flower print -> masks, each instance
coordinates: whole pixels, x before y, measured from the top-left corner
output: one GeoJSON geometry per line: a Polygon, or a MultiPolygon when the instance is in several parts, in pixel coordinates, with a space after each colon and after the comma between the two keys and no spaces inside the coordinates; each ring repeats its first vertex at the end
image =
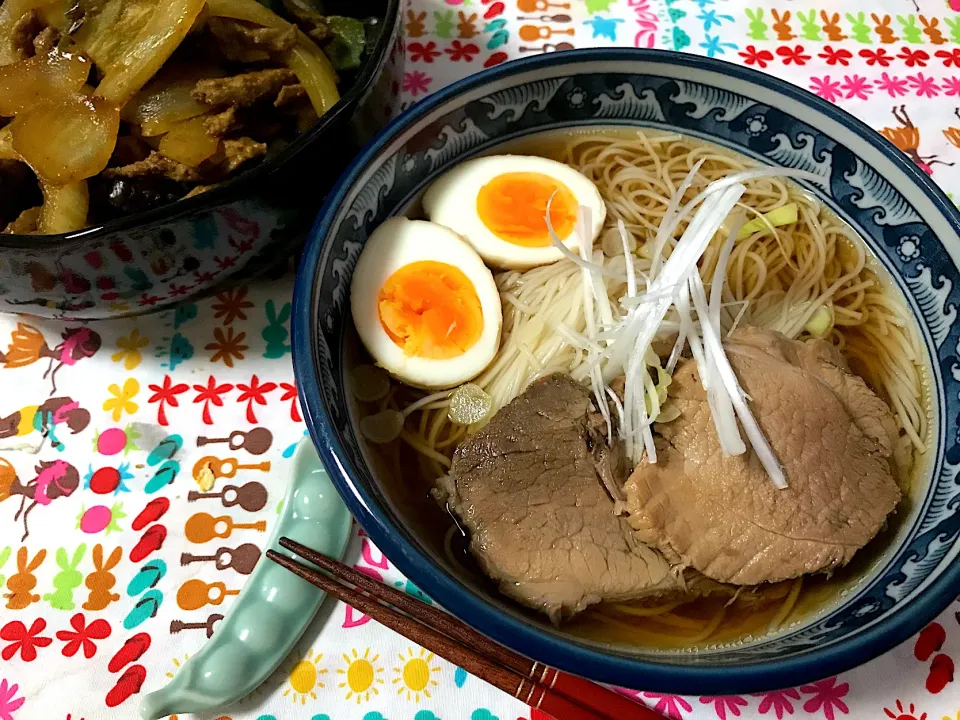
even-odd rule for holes
{"type": "Polygon", "coordinates": [[[178,285],[174,283],[170,283],[168,287],[168,295],[171,297],[183,296],[194,286],[190,285],[178,285]]]}
{"type": "Polygon", "coordinates": [[[114,422],[119,422],[124,412],[131,416],[138,411],[139,407],[133,400],[139,392],[140,388],[138,381],[134,378],[128,378],[124,383],[122,388],[116,383],[109,385],[107,389],[112,397],[105,400],[102,407],[104,411],[111,412],[111,416],[114,422]]]}
{"type": "Polygon", "coordinates": [[[140,306],[144,306],[151,307],[155,305],[160,301],[160,297],[143,293],[138,303],[140,306]]]}
{"type": "Polygon", "coordinates": [[[704,31],[708,31],[715,25],[719,28],[724,21],[727,22],[734,22],[734,17],[727,14],[717,15],[715,10],[709,10],[703,9],[701,14],[697,16],[697,19],[702,21],[704,31]]]}
{"type": "Polygon", "coordinates": [[[253,407],[254,403],[263,406],[267,404],[265,395],[278,387],[276,383],[271,382],[261,383],[258,377],[255,373],[251,378],[249,385],[238,383],[236,387],[241,391],[241,395],[237,399],[238,403],[247,402],[246,418],[252,425],[258,422],[255,415],[253,407]]]}
{"type": "Polygon", "coordinates": [[[475,43],[462,43],[458,40],[453,40],[449,48],[445,48],[445,52],[450,56],[451,61],[458,61],[463,60],[471,62],[476,54],[481,50],[475,43]]]}
{"type": "Polygon", "coordinates": [[[793,48],[782,46],[777,48],[776,54],[782,58],[785,65],[793,63],[799,66],[805,65],[812,57],[804,53],[804,47],[797,45],[793,48]]]}
{"type": "Polygon", "coordinates": [[[829,44],[823,47],[823,52],[818,54],[818,57],[823,58],[828,65],[837,65],[848,66],[850,58],[852,58],[852,53],[844,48],[834,49],[829,44]]]}
{"type": "Polygon", "coordinates": [[[233,384],[227,383],[217,385],[216,379],[211,374],[206,385],[194,385],[193,388],[198,393],[192,402],[196,403],[204,403],[203,407],[202,418],[205,425],[214,425],[210,412],[210,403],[221,408],[223,405],[223,400],[220,396],[234,389],[233,384]]]}
{"type": "Polygon", "coordinates": [[[414,42],[409,44],[410,56],[411,61],[416,62],[422,61],[426,63],[433,63],[434,59],[442,54],[437,48],[435,41],[430,41],[425,44],[414,42]]]}
{"type": "Polygon", "coordinates": [[[950,51],[944,50],[939,50],[934,54],[937,58],[941,59],[945,67],[960,67],[960,48],[956,48],[950,51]]]}
{"type": "Polygon", "coordinates": [[[247,345],[242,344],[245,337],[245,332],[235,334],[233,328],[228,327],[225,334],[223,328],[214,328],[214,342],[207,344],[204,348],[215,352],[209,360],[214,363],[222,360],[226,366],[232,368],[234,364],[234,359],[241,360],[245,358],[244,352],[248,349],[247,345]]]}
{"type": "Polygon", "coordinates": [[[0,629],[0,638],[11,643],[5,647],[0,655],[4,661],[8,661],[19,652],[23,661],[28,662],[34,661],[38,655],[36,649],[48,646],[52,643],[52,638],[43,637],[39,634],[46,628],[46,620],[39,618],[34,621],[29,629],[20,621],[10,621],[0,629]]]}
{"type": "Polygon", "coordinates": [[[897,56],[897,58],[902,59],[908,67],[913,67],[917,66],[921,67],[925,67],[927,61],[930,57],[926,51],[922,50],[912,50],[905,45],[897,56]]]}
{"type": "Polygon", "coordinates": [[[919,73],[915,76],[906,76],[907,81],[918,97],[926,97],[930,98],[938,96],[941,88],[932,77],[925,77],[923,73],[919,73]]]}
{"type": "Polygon", "coordinates": [[[865,77],[856,74],[851,76],[844,76],[844,82],[839,88],[846,93],[845,98],[850,99],[855,97],[862,100],[866,100],[873,91],[872,83],[865,77]]]}
{"type": "Polygon", "coordinates": [[[220,269],[226,269],[235,266],[238,256],[225,256],[221,258],[220,256],[214,256],[214,260],[217,264],[220,269]]]}
{"type": "Polygon", "coordinates": [[[77,613],[69,621],[74,631],[61,630],[56,633],[57,638],[66,643],[62,650],[62,654],[66,657],[73,657],[82,646],[84,655],[88,660],[96,655],[97,647],[93,640],[102,640],[110,636],[112,631],[108,622],[102,619],[97,619],[88,626],[82,613],[77,613]]]}
{"type": "Polygon", "coordinates": [[[785,714],[793,715],[794,711],[792,700],[800,700],[800,695],[798,691],[793,688],[765,693],[757,693],[753,695],[762,699],[758,707],[758,713],[762,715],[766,714],[772,711],[778,720],[782,720],[785,714]]]}
{"type": "Polygon", "coordinates": [[[748,45],[745,49],[738,54],[743,58],[746,65],[758,65],[761,69],[767,67],[767,64],[774,60],[774,56],[769,50],[757,50],[754,45],[748,45]]]}
{"type": "Polygon", "coordinates": [[[10,684],[5,678],[0,681],[0,720],[14,720],[12,713],[19,709],[25,701],[25,697],[15,698],[19,688],[18,684],[10,684]]]}
{"type": "Polygon", "coordinates": [[[705,37],[705,42],[699,44],[699,47],[703,48],[707,57],[713,57],[726,54],[726,49],[737,50],[738,46],[732,43],[721,42],[720,36],[712,36],[708,34],[705,37]]]}
{"type": "Polygon", "coordinates": [[[901,257],[906,261],[915,260],[920,256],[920,238],[916,235],[910,235],[902,238],[899,243],[898,251],[901,257]]]}
{"type": "Polygon", "coordinates": [[[572,107],[579,108],[583,106],[586,98],[586,93],[579,87],[574,87],[566,96],[568,101],[572,107]]]}
{"type": "Polygon", "coordinates": [[[885,71],[879,80],[876,80],[876,87],[885,92],[891,97],[896,98],[907,94],[906,81],[899,78],[889,76],[885,71]]]}
{"type": "Polygon", "coordinates": [[[831,102],[834,102],[843,96],[839,89],[839,81],[832,81],[829,75],[822,78],[812,77],[810,88],[815,94],[831,102]]]}
{"type": "Polygon", "coordinates": [[[748,705],[748,701],[741,697],[735,696],[700,697],[700,702],[704,704],[712,704],[718,720],[728,720],[729,717],[740,717],[740,708],[748,705]]]}
{"type": "Polygon", "coordinates": [[[799,691],[813,696],[803,704],[803,709],[810,714],[821,710],[826,720],[835,720],[834,708],[842,714],[849,714],[849,707],[841,700],[849,692],[849,684],[845,682],[838,685],[836,677],[823,680],[801,687],[799,691]]]}
{"type": "Polygon", "coordinates": [[[184,383],[172,385],[172,381],[169,375],[165,375],[161,386],[151,384],[147,387],[155,393],[148,399],[148,403],[158,402],[158,424],[165,427],[169,424],[166,416],[165,409],[167,404],[173,407],[179,407],[177,395],[181,394],[189,389],[188,385],[184,383]]]}
{"type": "Polygon", "coordinates": [[[755,137],[765,132],[768,128],[763,115],[755,115],[746,119],[745,123],[746,127],[746,132],[750,135],[755,137]]]}
{"type": "MultiPolygon", "coordinates": [[[[918,719],[915,715],[916,711],[914,703],[910,703],[908,710],[904,708],[901,700],[896,699],[896,711],[890,709],[885,707],[884,712],[887,717],[896,720],[927,720],[927,715],[924,711],[918,719]]],[[[950,720],[945,717],[944,720],[950,720]]]]}
{"type": "Polygon", "coordinates": [[[878,65],[882,67],[887,67],[894,61],[894,56],[890,54],[884,48],[880,48],[875,51],[867,49],[861,49],[857,55],[865,59],[868,66],[878,65]]]}
{"type": "Polygon", "coordinates": [[[682,696],[647,692],[643,692],[643,696],[657,701],[653,709],[671,720],[683,720],[683,711],[692,712],[692,706],[682,696]]]}
{"type": "Polygon", "coordinates": [[[140,336],[139,329],[135,328],[131,332],[129,336],[118,338],[116,342],[118,350],[111,356],[111,360],[116,363],[122,362],[126,370],[133,370],[141,363],[142,359],[141,350],[149,344],[149,339],[145,337],[140,336]]]}
{"type": "Polygon", "coordinates": [[[245,285],[238,287],[235,291],[227,290],[216,293],[217,302],[212,305],[215,319],[223,318],[222,324],[229,327],[235,319],[246,320],[245,310],[254,307],[254,303],[246,299],[248,289],[245,285]]]}
{"type": "Polygon", "coordinates": [[[955,77],[943,78],[941,81],[941,88],[947,96],[955,96],[960,95],[960,78],[953,76],[955,77]]]}
{"type": "Polygon", "coordinates": [[[429,86],[433,79],[420,71],[404,72],[402,87],[404,91],[409,92],[415,97],[420,94],[429,92],[429,86]]]}
{"type": "Polygon", "coordinates": [[[303,421],[298,408],[298,396],[296,382],[291,383],[281,382],[280,387],[284,392],[280,399],[282,403],[290,400],[291,406],[290,416],[292,421],[297,422],[303,421]]]}

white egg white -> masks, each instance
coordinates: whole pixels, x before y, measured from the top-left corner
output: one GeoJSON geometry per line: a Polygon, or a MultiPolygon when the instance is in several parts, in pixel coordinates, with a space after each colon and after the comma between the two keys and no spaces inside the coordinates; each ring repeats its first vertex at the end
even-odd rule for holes
{"type": "Polygon", "coordinates": [[[395,217],[386,221],[373,232],[362,250],[351,280],[351,306],[354,323],[364,345],[376,363],[404,383],[426,389],[440,389],[454,387],[476,377],[490,364],[499,347],[502,323],[502,312],[500,298],[492,273],[475,250],[457,234],[448,228],[431,222],[395,217]],[[381,288],[394,272],[416,261],[437,261],[455,266],[472,282],[480,302],[483,322],[480,338],[462,355],[445,359],[438,359],[410,356],[390,338],[381,323],[378,308],[378,299],[381,288]]]}
{"type": "MultiPolygon", "coordinates": [[[[606,213],[605,205],[597,188],[590,180],[574,169],[562,163],[540,157],[519,155],[496,155],[478,158],[463,163],[441,176],[427,189],[423,198],[423,207],[430,221],[449,227],[461,235],[472,245],[488,264],[494,267],[521,270],[558,261],[563,255],[555,246],[525,247],[501,239],[488,228],[477,213],[477,197],[482,187],[499,175],[517,172],[541,173],[563,183],[575,197],[578,204],[590,209],[590,227],[586,229],[590,240],[595,240],[602,228],[606,213]]],[[[579,239],[572,230],[565,236],[560,236],[561,242],[572,250],[579,248],[579,239]]]]}

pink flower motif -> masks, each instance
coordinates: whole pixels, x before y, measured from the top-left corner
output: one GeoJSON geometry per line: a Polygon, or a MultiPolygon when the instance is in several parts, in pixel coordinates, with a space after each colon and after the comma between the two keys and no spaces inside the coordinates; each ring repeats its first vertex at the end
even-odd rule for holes
{"type": "Polygon", "coordinates": [[[932,77],[929,78],[924,76],[923,73],[919,73],[915,76],[907,76],[906,79],[917,96],[930,98],[938,96],[941,88],[932,77]]]}
{"type": "Polygon", "coordinates": [[[771,710],[775,713],[777,720],[782,720],[785,714],[793,715],[794,709],[791,700],[800,700],[800,694],[795,688],[788,689],[766,693],[758,693],[753,695],[763,698],[758,707],[758,713],[762,715],[769,713],[771,710]]]}
{"type": "Polygon", "coordinates": [[[807,713],[814,713],[822,709],[823,716],[828,720],[835,720],[834,708],[842,714],[849,714],[849,707],[841,700],[849,692],[849,684],[845,682],[837,685],[837,678],[833,677],[800,687],[800,691],[806,694],[810,694],[811,698],[804,703],[803,708],[807,713]]]}
{"type": "Polygon", "coordinates": [[[941,87],[947,96],[956,96],[960,95],[960,78],[953,76],[955,77],[943,78],[941,81],[941,87]]]}
{"type": "Polygon", "coordinates": [[[700,702],[704,704],[713,704],[715,712],[719,720],[728,720],[727,711],[731,713],[730,717],[740,717],[740,708],[748,705],[748,701],[742,697],[736,696],[709,696],[700,698],[700,702]]]}
{"type": "Polygon", "coordinates": [[[852,76],[845,76],[841,89],[846,93],[845,98],[850,99],[855,97],[859,99],[866,100],[873,91],[872,83],[865,77],[856,74],[852,76]]]}
{"type": "Polygon", "coordinates": [[[907,94],[906,81],[899,78],[890,76],[885,71],[876,82],[876,87],[885,92],[891,97],[896,98],[907,94]]]}
{"type": "Polygon", "coordinates": [[[653,709],[671,720],[684,720],[683,712],[692,712],[692,707],[682,696],[644,692],[643,696],[657,701],[653,709]]]}
{"type": "Polygon", "coordinates": [[[839,89],[839,81],[832,81],[829,75],[822,78],[812,77],[810,88],[814,93],[828,101],[834,102],[843,96],[839,89]]]}
{"type": "Polygon", "coordinates": [[[8,684],[8,680],[4,679],[0,681],[0,720],[14,720],[12,713],[20,708],[25,701],[25,697],[15,698],[19,688],[18,684],[8,684]]]}
{"type": "Polygon", "coordinates": [[[429,86],[433,79],[420,71],[413,71],[404,73],[402,86],[404,91],[410,92],[415,97],[420,94],[429,92],[429,86]]]}

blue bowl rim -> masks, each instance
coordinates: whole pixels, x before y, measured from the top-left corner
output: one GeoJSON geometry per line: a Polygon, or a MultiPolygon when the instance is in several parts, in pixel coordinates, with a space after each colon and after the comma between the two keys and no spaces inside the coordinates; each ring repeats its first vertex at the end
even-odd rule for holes
{"type": "Polygon", "coordinates": [[[451,84],[425,98],[394,119],[358,155],[329,194],[308,236],[298,269],[294,292],[291,332],[294,369],[306,425],[324,463],[344,501],[375,544],[392,560],[398,569],[438,603],[491,638],[527,656],[557,668],[598,681],[646,691],[693,695],[731,695],[792,687],[844,672],[871,660],[912,636],[944,610],[960,591],[960,563],[948,568],[914,601],[889,618],[844,641],[775,661],[749,662],[733,666],[705,666],[694,664],[658,663],[584,645],[559,637],[502,611],[435,566],[376,507],[376,498],[352,480],[339,458],[344,450],[324,410],[316,366],[316,334],[319,315],[315,310],[316,273],[323,242],[337,208],[366,165],[401,129],[409,126],[449,100],[498,79],[531,70],[580,61],[635,62],[684,66],[743,79],[794,99],[859,134],[903,172],[956,228],[960,228],[960,213],[942,190],[895,146],[856,117],[808,91],[766,73],[721,60],[665,50],[626,48],[586,48],[520,59],[487,69],[451,84]]]}

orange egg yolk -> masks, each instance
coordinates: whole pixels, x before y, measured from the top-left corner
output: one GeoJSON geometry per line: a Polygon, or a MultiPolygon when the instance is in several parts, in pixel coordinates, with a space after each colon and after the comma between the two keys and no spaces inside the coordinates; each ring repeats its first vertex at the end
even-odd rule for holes
{"type": "Polygon", "coordinates": [[[381,325],[394,343],[403,349],[406,355],[435,359],[446,359],[462,355],[479,340],[485,325],[480,301],[472,282],[461,270],[452,265],[435,261],[418,261],[401,267],[389,277],[380,290],[378,297],[378,312],[381,325]]]}
{"type": "Polygon", "coordinates": [[[498,175],[482,187],[477,196],[476,211],[484,225],[499,238],[516,245],[526,247],[543,247],[551,244],[545,217],[548,200],[550,203],[550,217],[554,230],[561,239],[567,238],[574,227],[578,205],[574,194],[562,183],[548,175],[532,172],[513,172],[498,175]]]}

